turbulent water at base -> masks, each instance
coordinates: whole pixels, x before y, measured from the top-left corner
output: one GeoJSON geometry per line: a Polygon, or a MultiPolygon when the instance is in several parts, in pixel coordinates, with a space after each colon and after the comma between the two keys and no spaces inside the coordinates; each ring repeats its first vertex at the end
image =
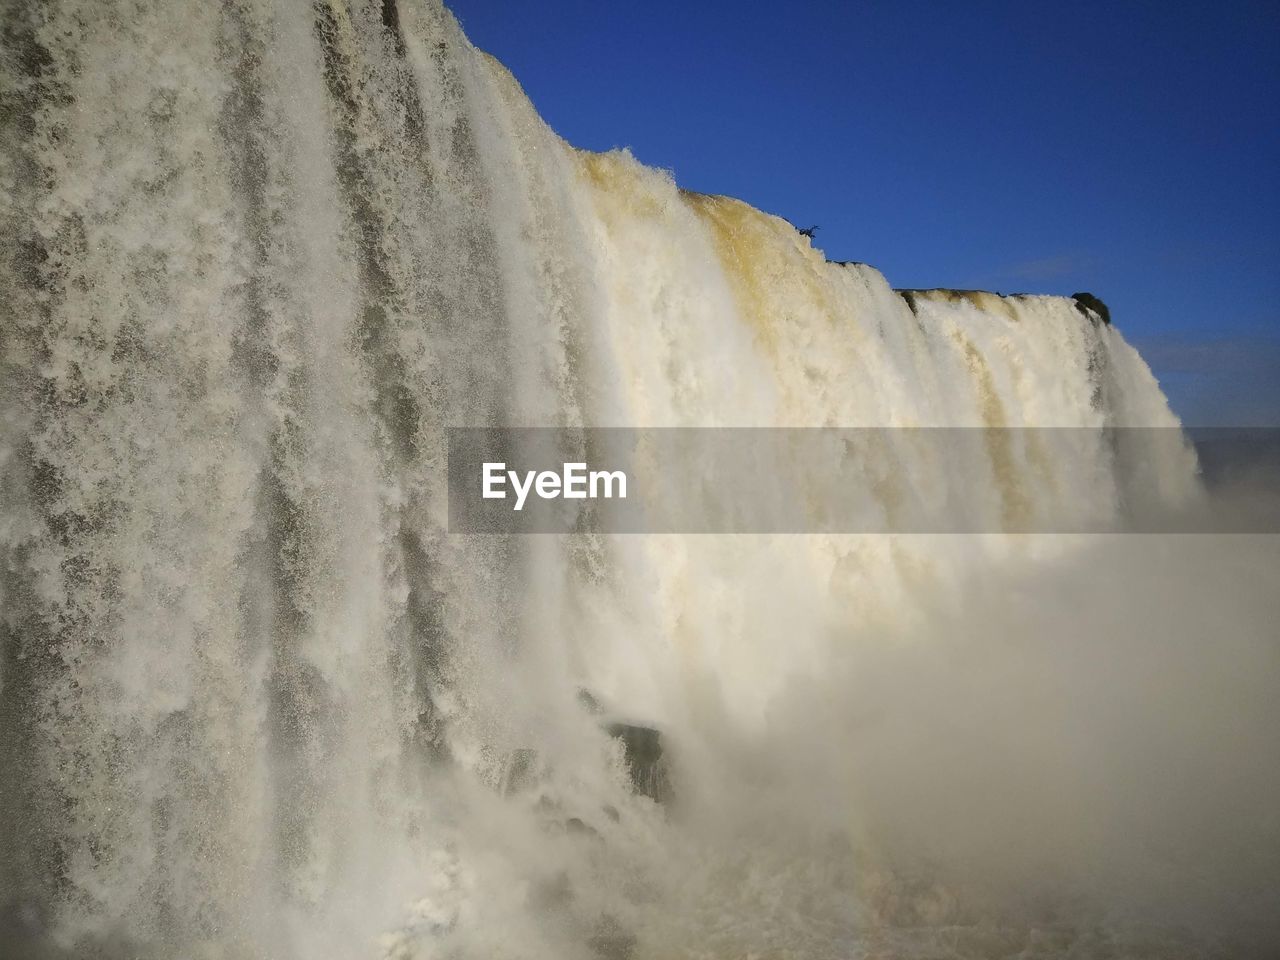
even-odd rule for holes
{"type": "MultiPolygon", "coordinates": [[[[1152,569],[1148,580],[1098,586],[1085,543],[1045,537],[451,536],[446,531],[446,426],[1177,426],[1150,371],[1117,330],[1069,299],[940,291],[899,294],[870,266],[831,263],[784,221],[729,198],[688,193],[626,152],[577,152],[546,128],[508,72],[467,42],[449,13],[431,0],[159,2],[144,0],[4,0],[0,161],[0,606],[0,937],[13,957],[532,959],[1195,956],[1241,927],[1270,883],[1269,863],[1185,902],[1169,880],[1187,864],[1109,855],[1128,836],[1152,850],[1195,820],[1079,816],[1078,781],[1103,794],[1133,754],[1090,752],[1133,678],[1150,673],[1141,642],[1173,636],[1159,663],[1200,664],[1178,623],[1213,630],[1196,601],[1121,635],[1107,616],[1132,598],[1152,611],[1178,564],[1195,584],[1250,595],[1268,568],[1229,550],[1190,562],[1134,543],[1111,571],[1152,569]],[[671,797],[659,804],[631,787],[623,748],[598,713],[659,728],[671,797]],[[1072,683],[1098,673],[1104,686],[1078,714],[1065,710],[1072,683]],[[1073,588],[1037,604],[1042,567],[1073,588]],[[995,635],[1047,637],[1044,643],[992,647],[995,635]],[[999,599],[1022,598],[1015,610],[980,615],[999,599]],[[1108,665],[1085,669],[1064,648],[1108,665]]],[[[993,443],[990,477],[1006,522],[1114,469],[1106,457],[993,443]]],[[[945,480],[946,464],[909,462],[889,450],[865,483],[897,497],[945,480]]],[[[1241,683],[1243,704],[1274,662],[1247,645],[1229,667],[1197,677],[1241,683]]],[[[1175,677],[1141,716],[1196,739],[1175,677]]],[[[1195,486],[1195,457],[1187,452],[1158,471],[1175,499],[1195,486]]],[[[1186,796],[1186,784],[1153,761],[1148,772],[1160,796],[1186,796]]],[[[1223,782],[1218,758],[1196,767],[1195,782],[1223,782]]],[[[1275,750],[1241,720],[1248,749],[1275,750]]],[[[1265,635],[1260,617],[1232,635],[1265,635]]],[[[1195,847],[1196,878],[1214,872],[1195,847]]]]}

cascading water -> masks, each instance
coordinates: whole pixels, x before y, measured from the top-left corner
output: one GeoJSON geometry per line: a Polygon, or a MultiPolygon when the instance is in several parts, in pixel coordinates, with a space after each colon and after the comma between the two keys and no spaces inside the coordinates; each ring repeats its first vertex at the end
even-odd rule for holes
{"type": "MultiPolygon", "coordinates": [[[[885,708],[872,679],[906,669],[922,690],[946,688],[921,636],[1003,570],[1060,560],[1081,544],[1053,538],[576,536],[468,537],[447,534],[447,426],[1177,426],[1149,370],[1114,328],[1069,299],[940,291],[897,294],[872,267],[829,263],[785,222],[729,198],[690,194],[625,153],[582,154],[555,137],[502,66],[470,46],[447,11],[431,0],[194,3],[135,0],[4,2],[0,359],[0,637],[1,938],[20,956],[357,958],[838,957],[901,955],[1052,955],[1109,926],[1085,908],[1068,935],[994,919],[918,871],[877,816],[903,798],[880,790],[888,747],[851,748],[859,726],[844,700],[885,708]],[[661,728],[676,804],[668,808],[635,791],[600,712],[661,728]],[[861,663],[865,651],[898,650],[910,668],[861,663]]],[[[992,448],[990,474],[1007,521],[1111,468],[1105,459],[992,448]]],[[[902,496],[944,481],[946,466],[894,452],[864,481],[902,496]]],[[[1175,499],[1195,489],[1195,458],[1182,448],[1159,471],[1175,499]]],[[[948,767],[918,736],[903,747],[948,767]]]]}

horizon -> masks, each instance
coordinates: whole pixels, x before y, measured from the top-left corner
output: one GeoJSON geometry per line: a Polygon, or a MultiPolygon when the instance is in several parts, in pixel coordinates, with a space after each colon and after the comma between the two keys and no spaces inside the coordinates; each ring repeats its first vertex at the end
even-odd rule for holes
{"type": "Polygon", "coordinates": [[[669,2],[606,9],[560,0],[530,10],[510,0],[455,0],[449,5],[471,41],[510,68],[547,124],[575,147],[596,151],[627,148],[643,163],[668,170],[685,190],[734,196],[799,226],[818,226],[813,244],[832,260],[861,260],[881,271],[895,288],[949,288],[1060,295],[1089,291],[1109,305],[1117,326],[1148,362],[1179,417],[1189,426],[1280,426],[1280,279],[1273,265],[1280,256],[1280,189],[1272,172],[1280,159],[1280,58],[1273,57],[1280,12],[1252,2],[1212,11],[1084,4],[1065,11],[1028,10],[1009,2],[987,4],[977,13],[910,4],[866,4],[840,14],[814,2],[789,6],[785,34],[770,11],[712,2],[688,10],[669,2]],[[882,41],[907,35],[910,45],[882,41]]]}

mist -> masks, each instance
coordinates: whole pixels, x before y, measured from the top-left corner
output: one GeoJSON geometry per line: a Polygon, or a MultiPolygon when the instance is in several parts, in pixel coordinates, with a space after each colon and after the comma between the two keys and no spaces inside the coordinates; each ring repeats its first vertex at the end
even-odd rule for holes
{"type": "Polygon", "coordinates": [[[968,922],[1006,930],[1064,929],[1084,943],[1099,936],[1139,944],[1155,930],[1184,932],[1188,942],[1164,955],[1272,955],[1280,942],[1276,908],[1280,882],[1280,750],[1274,733],[1279,723],[1280,648],[1274,626],[1280,616],[1280,543],[1272,536],[1162,536],[1084,537],[1053,561],[1014,572],[975,572],[953,609],[931,609],[924,623],[897,636],[850,634],[839,666],[822,678],[796,678],[769,707],[766,742],[739,746],[738,784],[722,788],[734,798],[752,797],[767,837],[771,818],[844,835],[884,877],[871,899],[893,921],[944,928],[968,922]]]}
{"type": "MultiPolygon", "coordinates": [[[[649,699],[614,692],[606,707],[660,728],[672,793],[661,805],[629,792],[627,756],[570,697],[521,718],[514,739],[539,757],[525,785],[500,799],[483,790],[458,803],[448,844],[458,872],[444,887],[426,891],[418,913],[448,919],[433,926],[412,920],[388,941],[392,960],[433,956],[426,944],[484,955],[780,958],[1069,956],[1270,957],[1280,944],[1276,905],[1280,884],[1280,749],[1276,741],[1280,652],[1273,626],[1280,614],[1280,540],[1273,535],[1198,535],[846,538],[840,545],[940,557],[957,550],[982,551],[950,585],[913,595],[912,613],[869,629],[851,629],[830,595],[806,612],[805,597],[787,591],[783,566],[805,537],[701,538],[701,545],[734,550],[743,583],[757,563],[779,585],[767,602],[785,607],[784,625],[749,616],[747,632],[792,664],[764,696],[748,700],[739,682],[748,643],[718,671],[692,668],[685,650],[680,681],[649,699]],[[819,661],[802,655],[817,631],[827,653],[819,661]],[[995,541],[1004,559],[978,562],[995,541]]],[[[703,596],[720,616],[751,599],[703,596]]],[[[671,556],[678,537],[652,537],[671,556]]],[[[522,667],[513,684],[541,684],[522,667]]]]}
{"type": "MultiPolygon", "coordinates": [[[[136,3],[131,0],[12,0],[0,36],[0,900],[0,954],[63,960],[850,960],[950,957],[1214,957],[1276,952],[1277,545],[1270,537],[1074,535],[1123,527],[1134,487],[1150,493],[1152,525],[1186,510],[1193,529],[1224,530],[1203,520],[1197,456],[1151,371],[1099,297],[896,289],[871,265],[833,260],[787,220],[730,197],[691,192],[625,151],[579,151],[546,126],[511,73],[473,46],[439,0],[136,3]],[[449,435],[460,427],[501,434],[483,461],[517,463],[500,436],[511,429],[702,428],[714,436],[696,457],[643,442],[627,505],[675,460],[680,524],[595,529],[577,512],[545,534],[455,528],[449,435]],[[891,524],[812,526],[846,506],[891,524]],[[722,467],[758,498],[717,500],[722,467]],[[777,433],[782,446],[739,446],[742,427],[777,433]],[[979,442],[938,446],[921,438],[953,429],[979,442]],[[1138,428],[1136,445],[1112,444],[1118,428],[1138,428]]],[[[553,444],[559,467],[594,458],[553,444]]]]}

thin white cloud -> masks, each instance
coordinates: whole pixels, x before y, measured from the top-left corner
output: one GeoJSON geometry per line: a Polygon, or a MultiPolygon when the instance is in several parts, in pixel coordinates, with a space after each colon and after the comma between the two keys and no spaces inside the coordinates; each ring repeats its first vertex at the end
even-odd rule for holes
{"type": "Polygon", "coordinates": [[[1183,336],[1155,336],[1136,340],[1135,344],[1159,380],[1175,410],[1187,425],[1214,426],[1280,426],[1280,339],[1251,336],[1206,338],[1202,339],[1183,336]]]}
{"type": "Polygon", "coordinates": [[[1087,255],[1072,253],[1062,253],[1013,263],[998,270],[994,275],[1000,278],[1024,280],[1046,280],[1086,271],[1091,265],[1094,259],[1087,255]]]}

